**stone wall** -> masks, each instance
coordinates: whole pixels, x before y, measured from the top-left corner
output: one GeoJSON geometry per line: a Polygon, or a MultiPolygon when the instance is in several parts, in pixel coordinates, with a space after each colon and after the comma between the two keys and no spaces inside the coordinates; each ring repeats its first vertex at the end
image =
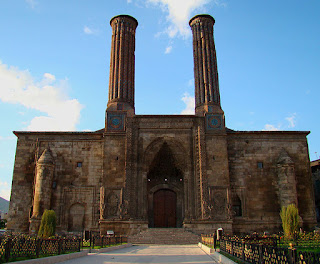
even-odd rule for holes
{"type": "MultiPolygon", "coordinates": [[[[46,148],[50,148],[54,161],[54,171],[52,187],[51,204],[51,208],[54,209],[57,215],[57,229],[66,230],[72,228],[73,217],[69,214],[70,210],[78,211],[82,209],[82,214],[83,220],[78,221],[84,227],[92,229],[98,229],[99,203],[99,189],[102,176],[103,164],[103,154],[102,133],[40,133],[16,132],[18,140],[14,173],[13,174],[12,193],[9,212],[9,224],[8,229],[23,231],[28,231],[29,219],[32,209],[33,197],[35,178],[35,167],[36,161],[41,155],[46,148]]],[[[76,229],[80,228],[78,223],[76,229]]]]}
{"type": "Polygon", "coordinates": [[[292,185],[296,184],[297,200],[300,215],[303,220],[304,228],[309,228],[315,225],[315,216],[312,193],[311,174],[310,174],[308,150],[306,138],[307,132],[291,132],[240,132],[228,133],[228,148],[230,175],[231,186],[233,194],[237,194],[241,201],[242,205],[242,216],[234,217],[234,231],[271,231],[280,229],[281,223],[279,214],[281,207],[280,196],[292,191],[292,185]],[[284,151],[293,160],[295,175],[295,183],[289,180],[285,185],[279,184],[279,159],[284,151]]]}
{"type": "Polygon", "coordinates": [[[33,193],[33,188],[35,161],[34,163],[35,156],[36,142],[32,136],[26,135],[22,135],[18,137],[13,176],[11,193],[8,217],[7,229],[17,231],[28,231],[29,227],[29,216],[32,212],[30,210],[32,205],[33,193]]]}
{"type": "Polygon", "coordinates": [[[137,116],[127,119],[127,131],[118,133],[110,132],[16,132],[18,139],[9,214],[8,228],[17,231],[29,231],[29,217],[32,210],[36,162],[45,149],[50,149],[54,162],[54,169],[50,201],[51,209],[56,211],[58,221],[57,225],[58,231],[105,230],[112,227],[127,234],[134,233],[131,229],[136,226],[141,230],[152,224],[153,194],[160,189],[173,190],[177,195],[177,225],[199,232],[210,232],[213,228],[223,227],[230,232],[279,231],[281,224],[279,214],[281,206],[296,201],[305,229],[316,225],[313,194],[306,137],[307,132],[237,132],[229,130],[225,133],[206,132],[204,125],[204,117],[188,116],[137,116]],[[167,164],[162,164],[161,159],[166,160],[167,154],[172,160],[167,164]]]}

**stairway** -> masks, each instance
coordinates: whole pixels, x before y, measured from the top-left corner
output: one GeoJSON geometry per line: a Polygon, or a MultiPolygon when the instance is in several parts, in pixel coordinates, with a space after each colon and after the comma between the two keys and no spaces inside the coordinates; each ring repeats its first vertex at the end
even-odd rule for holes
{"type": "Polygon", "coordinates": [[[157,244],[174,245],[193,244],[197,244],[199,241],[199,236],[193,233],[182,228],[149,228],[135,235],[129,237],[129,243],[138,244],[157,244]]]}

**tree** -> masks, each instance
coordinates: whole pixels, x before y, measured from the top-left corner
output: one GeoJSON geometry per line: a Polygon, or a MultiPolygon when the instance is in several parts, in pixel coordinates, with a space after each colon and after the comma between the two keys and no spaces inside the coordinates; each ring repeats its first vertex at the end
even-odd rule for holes
{"type": "Polygon", "coordinates": [[[55,235],[56,223],[56,215],[54,211],[55,210],[45,210],[42,216],[40,227],[38,232],[38,236],[44,238],[48,238],[55,235]]]}
{"type": "Polygon", "coordinates": [[[299,219],[298,208],[294,205],[296,204],[291,204],[286,207],[284,205],[281,210],[280,215],[282,222],[282,226],[286,237],[292,239],[295,232],[297,232],[300,224],[299,219]]]}

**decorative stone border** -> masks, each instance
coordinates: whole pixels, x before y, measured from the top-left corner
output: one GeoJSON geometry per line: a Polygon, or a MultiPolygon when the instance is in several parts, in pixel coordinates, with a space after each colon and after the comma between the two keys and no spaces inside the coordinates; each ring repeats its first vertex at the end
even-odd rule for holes
{"type": "Polygon", "coordinates": [[[102,253],[124,248],[131,247],[132,245],[131,243],[127,243],[122,245],[104,248],[98,249],[94,249],[88,250],[90,249],[83,250],[80,252],[65,254],[54,256],[39,258],[21,261],[17,261],[13,263],[24,264],[40,264],[44,263],[49,264],[53,264],[69,260],[71,259],[83,257],[88,255],[88,253],[102,253]]]}

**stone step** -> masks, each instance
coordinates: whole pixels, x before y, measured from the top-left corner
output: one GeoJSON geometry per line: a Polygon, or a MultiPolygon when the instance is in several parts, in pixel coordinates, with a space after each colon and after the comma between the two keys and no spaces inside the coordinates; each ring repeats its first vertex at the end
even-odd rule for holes
{"type": "Polygon", "coordinates": [[[139,233],[130,237],[129,238],[129,242],[135,244],[181,244],[195,244],[199,242],[199,236],[193,233],[182,228],[149,228],[149,229],[142,231],[139,233]]]}

